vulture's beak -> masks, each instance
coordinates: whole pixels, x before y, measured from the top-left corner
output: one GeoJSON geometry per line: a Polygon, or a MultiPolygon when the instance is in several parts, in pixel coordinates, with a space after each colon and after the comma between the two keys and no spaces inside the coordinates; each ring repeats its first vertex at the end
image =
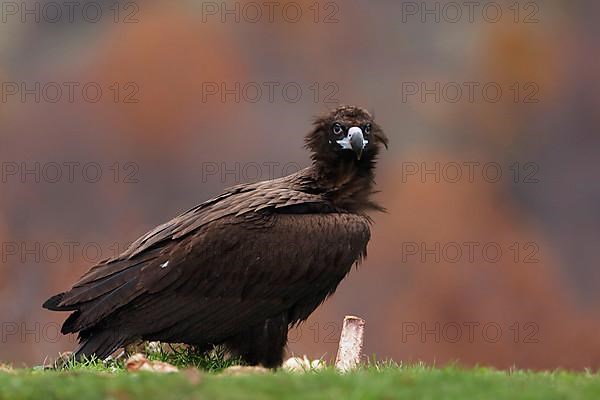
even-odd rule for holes
{"type": "Polygon", "coordinates": [[[342,148],[354,151],[358,160],[360,160],[364,149],[368,143],[368,141],[364,139],[364,136],[361,128],[357,127],[351,127],[348,131],[347,136],[343,139],[336,142],[342,146],[342,148]]]}

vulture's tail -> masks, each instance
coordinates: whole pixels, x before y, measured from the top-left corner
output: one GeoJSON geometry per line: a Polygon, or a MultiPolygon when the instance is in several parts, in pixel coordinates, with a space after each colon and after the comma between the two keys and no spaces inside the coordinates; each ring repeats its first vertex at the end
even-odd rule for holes
{"type": "Polygon", "coordinates": [[[99,359],[104,360],[119,348],[125,346],[125,338],[110,330],[95,330],[92,332],[82,332],[80,335],[80,343],[74,352],[75,359],[80,360],[84,357],[89,358],[93,356],[99,359]]]}
{"type": "Polygon", "coordinates": [[[75,333],[79,330],[79,344],[74,353],[75,359],[80,360],[84,357],[88,358],[95,357],[99,359],[104,359],[126,344],[127,336],[115,329],[104,329],[98,326],[93,326],[80,330],[76,326],[82,316],[82,312],[77,307],[80,305],[63,306],[61,303],[67,293],[60,293],[47,300],[43,305],[44,308],[57,311],[74,311],[64,323],[61,330],[63,334],[75,333]]]}
{"type": "MultiPolygon", "coordinates": [[[[79,345],[75,352],[75,357],[79,359],[84,356],[93,356],[104,359],[132,339],[122,322],[113,318],[118,311],[124,308],[136,309],[132,302],[145,292],[146,286],[140,281],[142,277],[141,270],[154,263],[161,264],[162,260],[157,258],[156,250],[134,260],[120,259],[99,264],[95,266],[74,285],[69,291],[58,294],[50,298],[43,304],[44,308],[55,311],[72,311],[63,324],[61,330],[61,334],[79,333],[79,345]]],[[[159,268],[160,276],[153,279],[160,280],[169,270],[159,268]]]]}

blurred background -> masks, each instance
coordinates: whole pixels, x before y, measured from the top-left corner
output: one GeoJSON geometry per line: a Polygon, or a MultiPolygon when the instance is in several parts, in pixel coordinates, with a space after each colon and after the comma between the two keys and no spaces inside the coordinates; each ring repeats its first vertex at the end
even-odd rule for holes
{"type": "Polygon", "coordinates": [[[66,289],[98,260],[115,255],[144,232],[235,184],[284,176],[310,164],[302,140],[314,117],[341,104],[356,104],[371,110],[390,138],[390,149],[382,155],[377,171],[378,200],[389,212],[375,215],[368,257],[303,326],[290,332],[289,354],[331,358],[335,353],[343,316],[352,314],[366,318],[366,355],[398,361],[543,369],[600,368],[600,276],[598,246],[600,239],[599,24],[600,3],[589,1],[406,2],[400,1],[162,2],[80,1],[75,5],[46,1],[1,2],[0,29],[0,243],[0,361],[32,366],[75,346],[74,337],[61,337],[57,331],[66,315],[43,310],[40,305],[50,295],[66,289]]]}

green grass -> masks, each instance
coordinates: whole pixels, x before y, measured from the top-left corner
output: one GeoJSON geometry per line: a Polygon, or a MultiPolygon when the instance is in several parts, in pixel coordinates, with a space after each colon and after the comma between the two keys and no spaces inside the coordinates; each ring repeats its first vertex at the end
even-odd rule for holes
{"type": "MultiPolygon", "coordinates": [[[[142,352],[149,361],[160,361],[168,363],[180,369],[195,369],[207,373],[218,373],[231,366],[242,366],[246,365],[241,358],[231,357],[224,346],[215,346],[212,350],[205,352],[197,350],[192,346],[178,344],[172,345],[153,342],[153,345],[146,343],[130,350],[130,354],[142,352]]],[[[111,356],[105,361],[92,357],[76,361],[74,358],[60,357],[54,362],[46,362],[45,365],[35,367],[33,370],[42,371],[55,370],[63,372],[73,372],[78,371],[91,372],[103,372],[110,373],[125,372],[125,362],[128,357],[122,354],[114,360],[111,356]]],[[[387,362],[379,362],[374,358],[367,363],[377,368],[393,365],[387,362]]],[[[322,359],[320,361],[327,365],[327,361],[322,359]]],[[[314,371],[313,367],[308,367],[309,371],[314,371]]],[[[0,372],[2,369],[2,364],[0,364],[0,372]]]]}
{"type": "Polygon", "coordinates": [[[242,360],[233,358],[234,359],[227,358],[225,348],[221,347],[216,347],[211,351],[207,353],[199,353],[195,351],[193,347],[169,347],[169,351],[166,351],[161,347],[159,351],[149,353],[148,358],[151,360],[155,360],[167,362],[179,368],[197,368],[209,372],[219,372],[228,367],[235,365],[242,365],[242,360]]]}
{"type": "Polygon", "coordinates": [[[600,399],[600,375],[594,373],[499,371],[486,368],[462,369],[457,367],[431,368],[420,365],[398,366],[391,363],[367,366],[355,372],[343,375],[329,369],[316,372],[301,373],[277,372],[257,375],[235,376],[225,376],[216,372],[191,373],[187,370],[170,374],[158,374],[146,372],[128,373],[117,366],[113,369],[101,366],[101,362],[95,361],[85,365],[78,365],[62,371],[34,370],[16,370],[11,373],[0,373],[0,399],[66,399],[88,400],[103,399],[246,399],[250,398],[263,399],[395,399],[545,399],[600,399]]]}
{"type": "MultiPolygon", "coordinates": [[[[226,357],[226,349],[222,347],[216,347],[211,351],[206,353],[198,352],[192,347],[164,345],[151,351],[147,347],[144,353],[149,360],[154,361],[164,361],[181,369],[188,368],[196,368],[205,372],[219,372],[231,366],[244,364],[240,359],[226,357]]],[[[94,357],[90,358],[85,358],[77,362],[72,358],[66,359],[56,369],[63,372],[74,371],[80,371],[107,372],[111,373],[120,372],[124,372],[125,357],[115,360],[110,359],[105,362],[94,357]]],[[[34,368],[38,370],[48,369],[52,366],[48,365],[34,368]]]]}

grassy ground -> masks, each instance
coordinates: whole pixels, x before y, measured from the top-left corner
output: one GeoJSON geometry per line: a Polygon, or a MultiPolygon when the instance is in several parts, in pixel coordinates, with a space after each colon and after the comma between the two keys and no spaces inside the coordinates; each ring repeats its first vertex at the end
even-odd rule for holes
{"type": "Polygon", "coordinates": [[[295,373],[281,371],[255,375],[227,376],[217,372],[200,372],[197,368],[169,374],[157,374],[148,372],[130,373],[124,371],[118,366],[112,366],[114,372],[107,372],[110,368],[92,364],[59,371],[35,370],[15,370],[11,372],[0,372],[0,399],[62,399],[92,400],[99,399],[252,399],[318,399],[461,399],[600,399],[600,375],[596,374],[558,372],[540,373],[518,371],[504,372],[481,368],[468,370],[453,367],[441,368],[431,368],[420,366],[371,366],[349,374],[341,375],[330,369],[315,372],[295,373]]]}

